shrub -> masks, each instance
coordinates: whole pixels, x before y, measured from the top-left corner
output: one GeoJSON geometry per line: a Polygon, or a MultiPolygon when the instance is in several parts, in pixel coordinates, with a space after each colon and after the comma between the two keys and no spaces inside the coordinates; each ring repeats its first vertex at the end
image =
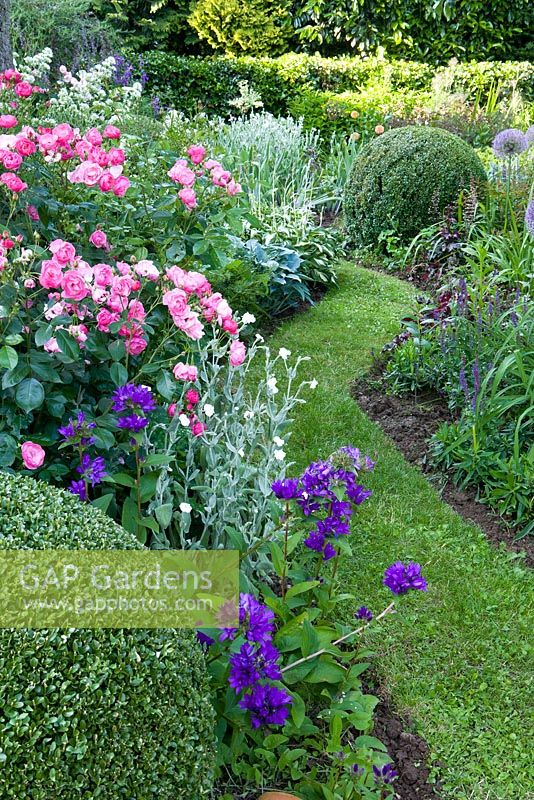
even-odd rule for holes
{"type": "Polygon", "coordinates": [[[485,170],[473,149],[456,136],[444,130],[413,126],[389,131],[366,146],[356,160],[345,191],[345,221],[350,240],[357,245],[376,245],[381,232],[394,229],[402,239],[408,240],[429,224],[438,220],[447,205],[457,200],[462,190],[468,189],[472,181],[481,186],[485,181],[485,170]]]}
{"type": "Polygon", "coordinates": [[[282,0],[198,0],[189,19],[190,23],[201,39],[205,39],[213,49],[227,54],[238,55],[247,54],[251,55],[272,54],[284,51],[291,29],[291,25],[287,3],[282,0]]]}
{"type": "MultiPolygon", "coordinates": [[[[2,798],[22,800],[69,800],[73,797],[112,800],[123,798],[170,800],[180,796],[202,798],[210,795],[213,717],[202,655],[190,633],[176,630],[2,629],[0,635],[0,726],[3,730],[0,751],[0,791],[2,798]]],[[[3,473],[0,497],[0,548],[5,549],[141,549],[137,540],[93,507],[86,507],[71,495],[34,480],[3,473]]]]}

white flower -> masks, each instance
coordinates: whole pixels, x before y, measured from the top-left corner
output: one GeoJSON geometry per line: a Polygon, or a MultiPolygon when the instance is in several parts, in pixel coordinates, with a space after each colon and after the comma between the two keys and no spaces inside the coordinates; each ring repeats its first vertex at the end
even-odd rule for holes
{"type": "Polygon", "coordinates": [[[270,393],[274,395],[274,394],[278,393],[277,383],[277,379],[274,377],[270,377],[267,381],[267,387],[270,393]]]}
{"type": "Polygon", "coordinates": [[[313,380],[309,382],[309,385],[312,390],[316,388],[318,384],[318,380],[314,379],[313,380]]]}
{"type": "Polygon", "coordinates": [[[256,333],[255,337],[255,341],[258,342],[263,342],[265,341],[263,336],[262,336],[258,333],[256,333]]]}
{"type": "Polygon", "coordinates": [[[191,513],[192,509],[192,507],[189,503],[185,502],[181,502],[179,506],[181,512],[187,514],[191,513]]]}
{"type": "Polygon", "coordinates": [[[283,439],[277,436],[273,438],[273,442],[279,447],[283,447],[283,446],[285,443],[283,439]]]}
{"type": "Polygon", "coordinates": [[[214,406],[210,404],[206,403],[203,407],[203,411],[205,415],[209,418],[213,416],[215,412],[214,406]]]}
{"type": "Polygon", "coordinates": [[[242,459],[245,455],[244,450],[241,448],[237,451],[238,453],[238,454],[242,459]]]}
{"type": "Polygon", "coordinates": [[[279,355],[285,362],[291,354],[291,351],[283,347],[279,349],[279,355]]]}
{"type": "Polygon", "coordinates": [[[244,418],[248,420],[248,419],[252,419],[254,416],[254,412],[250,410],[248,410],[244,412],[244,418]]]}
{"type": "Polygon", "coordinates": [[[180,414],[179,417],[180,424],[184,427],[189,427],[190,425],[190,419],[184,414],[180,414]]]}
{"type": "Polygon", "coordinates": [[[283,461],[285,459],[286,455],[285,451],[280,449],[274,451],[274,455],[275,459],[279,461],[283,461]]]}
{"type": "Polygon", "coordinates": [[[241,320],[244,325],[251,324],[253,324],[256,320],[255,316],[252,314],[247,312],[245,313],[244,313],[241,320]]]}

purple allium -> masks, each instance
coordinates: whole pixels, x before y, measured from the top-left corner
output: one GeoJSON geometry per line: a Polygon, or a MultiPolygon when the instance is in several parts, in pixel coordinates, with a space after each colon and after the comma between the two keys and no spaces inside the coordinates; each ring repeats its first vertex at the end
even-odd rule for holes
{"type": "Polygon", "coordinates": [[[388,763],[380,767],[373,766],[374,779],[377,784],[391,784],[395,779],[398,775],[397,771],[394,769],[394,765],[392,763],[388,763]]]}
{"type": "Polygon", "coordinates": [[[207,648],[214,644],[215,640],[211,637],[199,629],[196,633],[197,640],[203,647],[207,648]]]}
{"type": "Polygon", "coordinates": [[[498,133],[493,140],[492,147],[494,154],[499,158],[507,158],[518,155],[525,151],[529,145],[525,135],[520,129],[509,128],[498,133]]]}
{"type": "Polygon", "coordinates": [[[87,494],[85,482],[82,480],[75,481],[73,480],[69,486],[68,489],[69,492],[78,496],[80,500],[85,501],[87,500],[87,494]]]}
{"type": "Polygon", "coordinates": [[[86,482],[90,482],[93,487],[102,482],[103,478],[107,476],[106,466],[103,457],[98,456],[93,459],[87,453],[82,456],[81,464],[75,470],[82,476],[82,480],[86,482]]]}
{"type": "Polygon", "coordinates": [[[526,130],[525,135],[525,137],[529,146],[533,144],[534,144],[534,125],[532,125],[526,130]]]}
{"type": "Polygon", "coordinates": [[[255,687],[251,693],[244,696],[239,702],[240,707],[250,712],[250,719],[252,727],[255,729],[268,725],[283,725],[289,714],[289,706],[292,702],[292,697],[283,690],[271,685],[261,685],[255,687]]]}
{"type": "Polygon", "coordinates": [[[278,499],[287,501],[290,500],[295,499],[301,495],[301,492],[298,479],[285,479],[272,482],[271,488],[273,492],[278,499]]]}
{"type": "Polygon", "coordinates": [[[148,424],[148,418],[135,414],[132,414],[125,416],[117,418],[117,427],[134,432],[138,432],[145,428],[148,424]]]}
{"type": "Polygon", "coordinates": [[[427,591],[427,583],[421,573],[421,566],[417,563],[411,562],[406,566],[402,562],[398,561],[389,566],[385,571],[384,575],[383,584],[391,590],[394,594],[398,595],[407,593],[410,589],[423,591],[427,591]]]}
{"type": "Polygon", "coordinates": [[[534,237],[534,199],[528,205],[526,210],[525,217],[525,226],[530,235],[534,237]]]}
{"type": "Polygon", "coordinates": [[[137,412],[142,411],[145,415],[151,412],[156,408],[156,404],[150,388],[142,385],[131,384],[127,384],[117,388],[111,399],[113,404],[113,411],[121,413],[127,410],[131,410],[137,412]]]}
{"type": "Polygon", "coordinates": [[[356,618],[370,622],[373,618],[373,614],[366,606],[362,606],[356,611],[355,616],[356,618]]]}

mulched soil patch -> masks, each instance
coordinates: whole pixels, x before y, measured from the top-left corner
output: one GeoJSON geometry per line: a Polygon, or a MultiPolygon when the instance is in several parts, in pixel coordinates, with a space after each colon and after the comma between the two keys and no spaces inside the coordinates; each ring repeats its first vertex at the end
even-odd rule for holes
{"type": "MultiPolygon", "coordinates": [[[[507,549],[517,552],[524,552],[526,566],[534,567],[534,536],[514,541],[514,530],[506,525],[502,518],[476,499],[476,491],[469,489],[459,489],[447,475],[432,468],[428,453],[428,440],[442,422],[451,420],[451,415],[444,400],[434,393],[396,396],[386,394],[385,388],[374,379],[371,372],[371,379],[359,379],[351,386],[351,393],[360,407],[373,421],[377,422],[410,462],[416,465],[437,485],[443,499],[463,517],[478,525],[494,545],[504,543],[507,549]]],[[[373,373],[380,369],[375,366],[373,373]]]]}
{"type": "Polygon", "coordinates": [[[429,747],[425,741],[413,731],[414,726],[410,718],[406,716],[402,717],[395,711],[385,693],[372,687],[365,687],[381,698],[374,712],[374,725],[372,733],[385,745],[397,772],[398,776],[393,785],[395,792],[395,797],[401,800],[438,800],[442,797],[439,783],[429,783],[430,768],[428,765],[429,747]]]}

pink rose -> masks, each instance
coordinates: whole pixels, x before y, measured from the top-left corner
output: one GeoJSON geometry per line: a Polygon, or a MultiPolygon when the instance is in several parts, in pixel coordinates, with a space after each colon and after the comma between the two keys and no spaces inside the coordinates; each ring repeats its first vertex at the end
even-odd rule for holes
{"type": "Polygon", "coordinates": [[[109,332],[109,327],[112,323],[116,322],[120,319],[120,315],[117,313],[113,313],[106,309],[101,309],[96,316],[98,330],[105,332],[109,332]]]}
{"type": "Polygon", "coordinates": [[[25,98],[31,96],[33,92],[33,88],[31,84],[25,81],[21,81],[15,85],[14,90],[18,97],[25,98]]]}
{"type": "Polygon", "coordinates": [[[6,151],[1,160],[3,161],[4,167],[8,170],[16,171],[21,165],[23,160],[21,155],[19,153],[8,151],[6,151]]]}
{"type": "Polygon", "coordinates": [[[18,193],[22,191],[27,188],[27,184],[21,180],[18,176],[12,173],[3,173],[0,177],[0,182],[5,184],[8,189],[14,193],[18,193]]]}
{"type": "Polygon", "coordinates": [[[168,291],[163,294],[162,300],[163,304],[169,308],[170,313],[173,317],[183,315],[188,308],[188,298],[186,293],[181,289],[176,288],[168,291]]]}
{"type": "Polygon", "coordinates": [[[121,137],[121,133],[120,129],[113,125],[109,124],[105,126],[102,136],[109,139],[118,139],[121,137]]]}
{"type": "Polygon", "coordinates": [[[101,177],[99,181],[99,187],[103,192],[107,192],[112,191],[115,185],[116,180],[110,173],[106,172],[101,177]]]}
{"type": "Polygon", "coordinates": [[[198,378],[198,371],[196,367],[191,365],[188,365],[182,362],[178,362],[173,369],[173,373],[176,380],[180,380],[190,382],[195,382],[198,378]]]}
{"type": "Polygon", "coordinates": [[[131,294],[132,290],[132,285],[133,281],[129,276],[125,275],[115,276],[112,282],[112,288],[113,294],[117,295],[121,297],[127,297],[131,294]]]}
{"type": "Polygon", "coordinates": [[[212,172],[212,180],[214,185],[222,187],[226,187],[232,179],[230,172],[226,171],[221,167],[215,167],[212,172]]]}
{"type": "Polygon", "coordinates": [[[128,316],[128,320],[135,320],[139,322],[143,322],[146,316],[146,312],[142,303],[138,300],[133,299],[129,304],[128,316]]]}
{"type": "Polygon", "coordinates": [[[76,270],[68,270],[63,276],[61,284],[63,290],[62,295],[64,298],[79,301],[85,298],[90,293],[81,274],[76,270]]]}
{"type": "Polygon", "coordinates": [[[184,188],[178,192],[178,196],[182,202],[183,202],[187,209],[192,210],[198,206],[197,200],[195,192],[192,188],[184,188]]]}
{"type": "Polygon", "coordinates": [[[230,362],[232,366],[237,367],[243,364],[246,356],[246,347],[242,342],[238,340],[233,340],[230,346],[230,362]]]}
{"type": "Polygon", "coordinates": [[[194,172],[182,162],[177,161],[167,173],[170,178],[175,182],[187,187],[191,187],[195,182],[196,177],[194,172]]]}
{"type": "Polygon", "coordinates": [[[109,164],[113,166],[117,166],[122,165],[125,161],[125,155],[124,151],[120,148],[115,148],[113,147],[108,150],[109,164]]]}
{"type": "Polygon", "coordinates": [[[81,182],[88,186],[93,186],[100,182],[99,181],[103,172],[102,167],[94,163],[86,161],[80,165],[80,182],[81,182]]]}
{"type": "Polygon", "coordinates": [[[45,318],[49,321],[53,319],[58,316],[60,316],[65,313],[65,306],[63,302],[55,302],[51,307],[47,309],[44,313],[45,318]]]}
{"type": "Polygon", "coordinates": [[[55,126],[52,130],[53,135],[55,136],[60,144],[66,144],[72,141],[74,137],[74,131],[70,124],[66,123],[62,123],[55,126]]]}
{"type": "Polygon", "coordinates": [[[97,128],[90,128],[83,137],[91,144],[95,146],[100,146],[102,143],[102,136],[97,128]]]}
{"type": "Polygon", "coordinates": [[[178,288],[184,288],[184,283],[186,274],[186,271],[176,265],[166,270],[166,275],[174,284],[178,288]]]}
{"type": "Polygon", "coordinates": [[[30,156],[36,152],[36,146],[34,142],[24,136],[20,136],[22,137],[17,137],[15,144],[15,148],[20,155],[24,157],[30,156]]]}
{"type": "Polygon", "coordinates": [[[190,310],[183,316],[173,316],[173,323],[190,338],[194,340],[198,340],[203,337],[204,327],[200,321],[197,314],[190,310]]]}
{"type": "Polygon", "coordinates": [[[8,114],[2,114],[0,117],[0,128],[8,129],[14,127],[18,124],[18,120],[15,116],[8,114]]]}
{"type": "Polygon", "coordinates": [[[90,243],[94,245],[96,248],[108,250],[111,249],[105,232],[101,230],[96,230],[91,233],[89,239],[90,243]]]}
{"type": "Polygon", "coordinates": [[[26,211],[29,217],[32,221],[39,221],[40,217],[37,208],[33,205],[28,205],[26,209],[26,211]]]}
{"type": "Polygon", "coordinates": [[[104,288],[109,285],[111,285],[114,277],[112,268],[106,264],[96,264],[93,268],[94,279],[95,283],[98,287],[104,288]]]}
{"type": "Polygon", "coordinates": [[[183,284],[184,290],[188,293],[194,293],[200,296],[209,293],[211,290],[211,285],[203,274],[193,271],[184,273],[183,284]]]}
{"type": "Polygon", "coordinates": [[[27,441],[22,444],[21,449],[24,466],[28,469],[33,470],[39,468],[44,463],[45,455],[44,449],[39,445],[31,441],[27,441]]]}
{"type": "Polygon", "coordinates": [[[114,186],[112,190],[114,195],[118,197],[123,197],[130,185],[130,180],[125,176],[121,175],[116,178],[114,186]]]}
{"type": "Polygon", "coordinates": [[[204,158],[206,154],[206,150],[203,146],[199,145],[192,145],[187,151],[187,153],[194,164],[200,164],[204,158]]]}
{"type": "Polygon", "coordinates": [[[62,277],[62,267],[54,260],[47,260],[42,262],[41,270],[39,278],[39,282],[42,287],[50,289],[53,288],[57,288],[61,285],[62,277]]]}
{"type": "Polygon", "coordinates": [[[132,355],[139,355],[146,349],[147,345],[147,341],[140,336],[135,336],[125,342],[125,347],[127,352],[132,355]]]}
{"type": "Polygon", "coordinates": [[[31,278],[27,278],[24,282],[24,287],[27,289],[31,289],[35,288],[36,284],[34,280],[31,278]]]}
{"type": "Polygon", "coordinates": [[[70,243],[60,239],[56,239],[51,242],[48,249],[53,253],[56,261],[63,265],[64,265],[74,260],[76,256],[76,252],[74,246],[70,243]]]}
{"type": "Polygon", "coordinates": [[[44,343],[43,347],[46,352],[51,353],[56,353],[61,352],[60,348],[55,337],[52,337],[44,343]]]}
{"type": "Polygon", "coordinates": [[[40,148],[42,152],[46,154],[50,151],[54,152],[57,148],[59,143],[57,138],[58,137],[50,133],[44,133],[38,137],[39,148],[40,148]]]}
{"type": "Polygon", "coordinates": [[[224,318],[222,328],[231,335],[235,335],[238,331],[238,326],[235,320],[228,318],[224,318]]]}
{"type": "Polygon", "coordinates": [[[213,159],[209,159],[205,162],[204,166],[206,169],[211,170],[221,166],[219,162],[213,159]]]}
{"type": "Polygon", "coordinates": [[[229,196],[234,196],[242,191],[241,185],[232,178],[227,185],[226,189],[229,196]]]}
{"type": "Polygon", "coordinates": [[[151,260],[141,260],[134,265],[134,270],[139,276],[145,277],[149,280],[153,281],[157,281],[159,277],[159,271],[151,260]]]}

